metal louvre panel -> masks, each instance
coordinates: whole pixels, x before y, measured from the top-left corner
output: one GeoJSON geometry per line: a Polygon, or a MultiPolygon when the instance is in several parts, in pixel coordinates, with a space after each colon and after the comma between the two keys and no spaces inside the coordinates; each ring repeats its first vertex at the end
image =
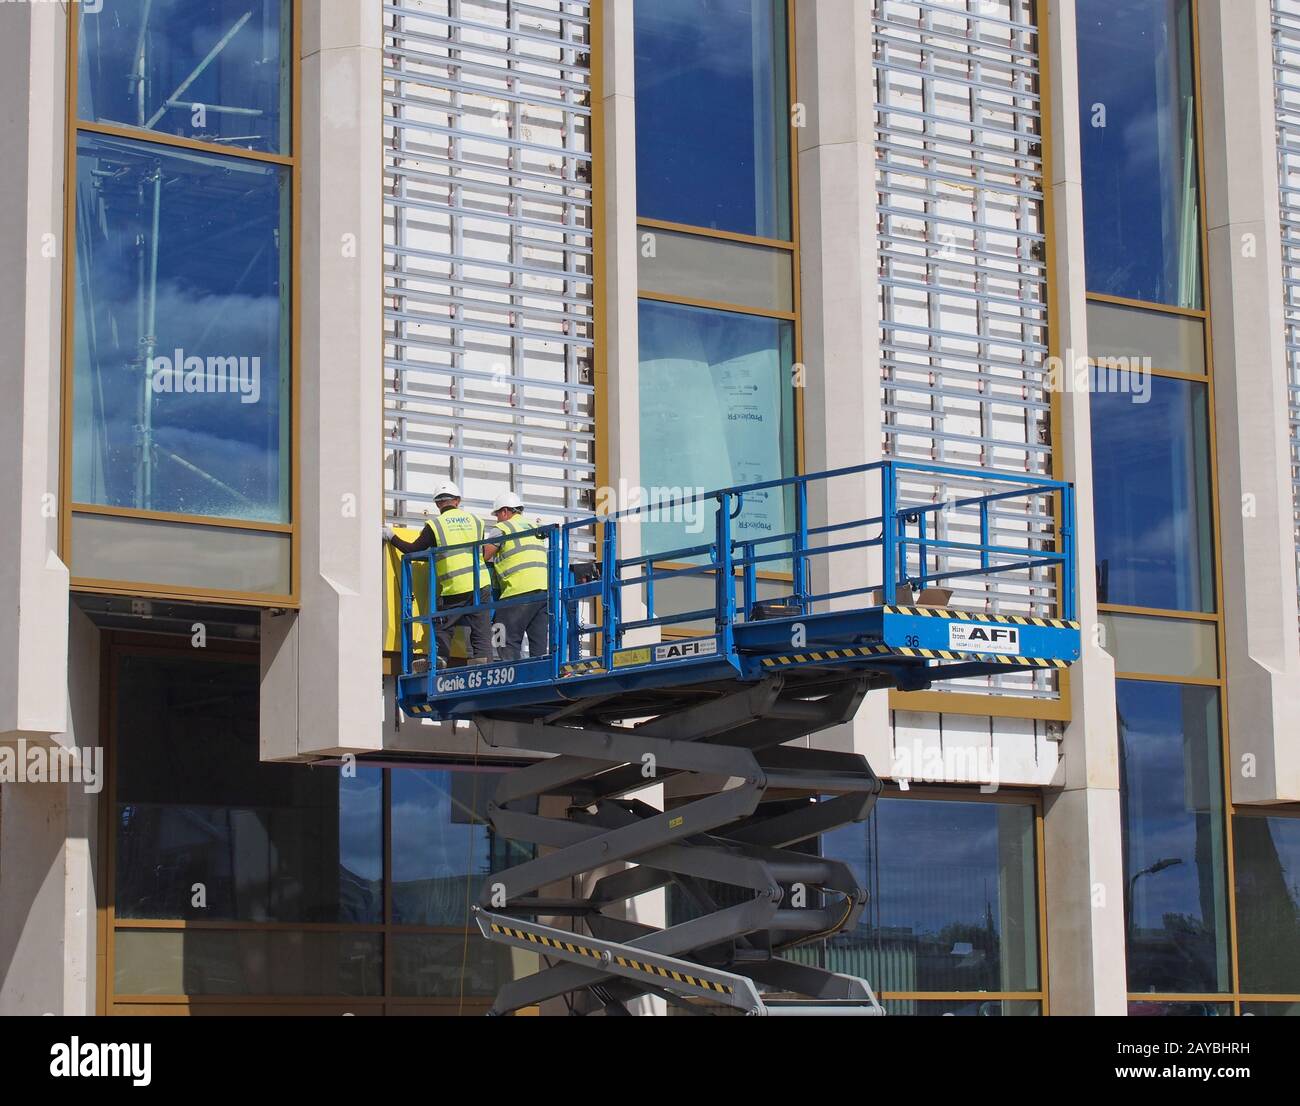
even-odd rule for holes
{"type": "Polygon", "coordinates": [[[449,478],[461,485],[467,508],[483,516],[498,492],[519,491],[531,515],[550,521],[590,515],[594,501],[595,467],[590,15],[589,0],[406,0],[385,4],[385,466],[389,519],[418,523],[431,509],[434,486],[449,478]]]}
{"type": "Polygon", "coordinates": [[[1300,577],[1300,0],[1272,0],[1275,105],[1284,272],[1284,301],[1291,440],[1291,459],[1297,572],[1300,577]]]}
{"type": "MultiPolygon", "coordinates": [[[[878,205],[877,210],[885,454],[904,459],[1040,475],[1051,472],[1050,410],[1039,47],[1033,0],[872,0],[878,205]]],[[[1039,571],[1011,581],[977,575],[953,580],[953,607],[990,612],[1053,615],[1057,606],[1055,578],[1039,571]]],[[[1054,533],[1053,504],[1039,497],[1010,502],[988,522],[993,540],[1013,548],[1037,548],[1054,533]]],[[[1054,677],[1044,673],[953,683],[951,690],[995,689],[999,695],[1054,696],[1054,677]]],[[[906,488],[908,500],[921,503],[945,502],[993,489],[970,482],[926,482],[906,488]]],[[[945,541],[979,541],[978,523],[958,510],[938,513],[935,536],[945,541]]],[[[930,570],[972,568],[959,552],[926,557],[930,570]]]]}

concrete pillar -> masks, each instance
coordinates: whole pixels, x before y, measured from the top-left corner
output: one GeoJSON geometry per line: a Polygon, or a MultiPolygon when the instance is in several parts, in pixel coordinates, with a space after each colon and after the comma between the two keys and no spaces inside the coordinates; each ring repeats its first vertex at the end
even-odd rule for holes
{"type": "Polygon", "coordinates": [[[321,0],[303,9],[299,219],[301,223],[299,365],[300,609],[296,614],[263,615],[261,757],[279,760],[382,748],[382,284],[382,0],[321,0]]]}
{"type": "Polygon", "coordinates": [[[1295,738],[1300,708],[1300,637],[1298,633],[1283,304],[1284,300],[1269,5],[1203,0],[1199,8],[1209,249],[1208,268],[1213,347],[1221,532],[1221,552],[1232,797],[1236,803],[1300,802],[1300,744],[1295,738]]]}
{"type": "MultiPolygon", "coordinates": [[[[0,1015],[87,1015],[95,1013],[97,962],[97,908],[102,889],[96,887],[96,860],[99,850],[98,801],[112,801],[104,792],[102,741],[100,733],[99,631],[75,606],[71,612],[69,663],[60,673],[60,701],[71,727],[52,744],[28,746],[22,759],[24,777],[34,775],[34,759],[45,758],[47,780],[56,764],[51,754],[75,749],[80,763],[80,782],[26,782],[0,783],[0,1015]]],[[[11,746],[0,751],[0,756],[19,751],[11,746]]]]}
{"type": "MultiPolygon", "coordinates": [[[[1083,627],[1083,657],[1070,671],[1072,718],[1064,733],[1058,779],[1063,789],[1047,795],[1045,805],[1045,854],[1049,1000],[1052,1014],[1125,1014],[1126,978],[1118,750],[1113,661],[1096,643],[1097,609],[1089,393],[1068,386],[1058,395],[1060,436],[1054,447],[1062,465],[1061,477],[1075,484],[1079,523],[1076,541],[1079,570],[1079,618],[1083,627]]],[[[1048,131],[1051,257],[1055,261],[1048,280],[1053,302],[1054,348],[1070,370],[1087,351],[1086,293],[1075,0],[1051,0],[1046,6],[1048,25],[1044,34],[1048,131]]]]}
{"type": "MultiPolygon", "coordinates": [[[[626,503],[619,489],[641,486],[641,455],[639,387],[638,258],[634,19],[633,0],[603,0],[594,27],[593,55],[599,58],[601,87],[596,90],[599,105],[593,179],[602,220],[597,229],[599,257],[595,298],[597,344],[596,397],[602,453],[596,497],[597,512],[622,510],[635,504],[626,503]]],[[[635,520],[619,523],[619,555],[625,558],[638,556],[643,548],[640,528],[635,520]]],[[[625,622],[645,617],[640,591],[628,589],[623,596],[625,622]]],[[[625,643],[630,645],[658,639],[657,632],[643,631],[626,636],[625,643]]]]}
{"type": "Polygon", "coordinates": [[[0,253],[7,261],[0,269],[0,395],[0,545],[0,744],[26,739],[43,739],[67,729],[63,680],[67,662],[68,571],[56,555],[59,511],[62,278],[65,255],[73,243],[63,241],[67,6],[57,4],[0,4],[0,195],[6,197],[0,219],[0,253]]]}
{"type": "MultiPolygon", "coordinates": [[[[882,411],[877,270],[871,7],[857,0],[820,0],[795,6],[796,102],[804,105],[806,125],[797,129],[804,376],[805,471],[818,472],[882,459],[882,411]]],[[[892,758],[886,693],[869,694],[853,723],[819,736],[816,745],[864,753],[879,774],[889,774],[892,758]]],[[[879,506],[879,478],[872,473],[810,488],[809,514],[815,525],[863,518],[879,506]]],[[[879,577],[879,559],[863,552],[813,560],[814,586],[819,592],[843,591],[879,577]]],[[[867,537],[867,531],[848,531],[841,540],[867,537]]],[[[845,599],[846,606],[862,605],[862,596],[845,599]]]]}

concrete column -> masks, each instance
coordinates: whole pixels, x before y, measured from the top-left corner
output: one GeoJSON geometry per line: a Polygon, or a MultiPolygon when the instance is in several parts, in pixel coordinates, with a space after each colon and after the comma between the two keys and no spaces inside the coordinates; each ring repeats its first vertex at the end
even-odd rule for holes
{"type": "MultiPolygon", "coordinates": [[[[1096,643],[1097,608],[1089,393],[1067,386],[1058,397],[1060,438],[1054,445],[1065,479],[1075,483],[1079,525],[1075,539],[1079,569],[1079,617],[1083,627],[1082,659],[1070,670],[1072,720],[1065,730],[1057,779],[1064,789],[1047,794],[1045,808],[1045,853],[1050,1002],[1052,1014],[1125,1014],[1126,980],[1118,750],[1113,661],[1096,643]]],[[[1070,371],[1061,376],[1070,380],[1076,359],[1087,355],[1086,293],[1075,0],[1050,0],[1044,36],[1049,144],[1049,181],[1052,221],[1046,229],[1054,245],[1049,283],[1054,303],[1054,346],[1070,371]]]]}
{"type": "Polygon", "coordinates": [[[301,607],[297,614],[263,615],[262,759],[290,759],[349,751],[377,751],[382,742],[382,280],[382,0],[322,0],[304,6],[302,57],[300,263],[297,272],[301,304],[299,426],[301,607]]]}
{"type": "MultiPolygon", "coordinates": [[[[633,0],[602,0],[596,27],[600,40],[594,43],[601,66],[594,175],[602,222],[598,229],[598,248],[604,259],[597,271],[596,305],[598,345],[603,337],[604,353],[597,356],[596,396],[603,460],[596,497],[597,512],[616,511],[635,505],[625,502],[620,490],[641,486],[641,456],[639,387],[638,258],[634,19],[633,0]]],[[[641,529],[634,520],[619,523],[620,557],[638,556],[642,550],[641,529]]],[[[645,617],[640,592],[628,589],[623,596],[625,622],[645,617]]],[[[626,645],[658,639],[657,631],[628,634],[626,645]]]]}
{"type": "MultiPolygon", "coordinates": [[[[796,101],[804,107],[806,125],[797,129],[803,332],[805,469],[813,473],[882,459],[882,410],[877,269],[871,6],[856,0],[820,0],[795,5],[796,101]]],[[[886,693],[869,694],[853,723],[819,736],[817,745],[864,753],[879,774],[889,774],[892,758],[886,693]]],[[[810,488],[809,516],[815,525],[863,518],[879,507],[877,475],[868,474],[810,488]]],[[[879,559],[863,552],[813,560],[815,589],[828,592],[856,587],[879,576],[879,559]]],[[[842,540],[868,537],[867,531],[849,531],[842,540]]],[[[845,606],[861,606],[862,596],[844,599],[845,606]]]]}
{"type": "MultiPolygon", "coordinates": [[[[60,701],[71,726],[52,743],[24,749],[23,776],[34,776],[35,759],[44,758],[46,779],[60,762],[51,759],[52,750],[77,752],[81,782],[30,782],[11,782],[0,785],[0,1015],[87,1015],[95,1013],[97,954],[97,904],[98,806],[104,784],[102,746],[100,735],[99,631],[75,606],[71,612],[69,663],[60,673],[60,701]]],[[[17,746],[0,750],[0,756],[18,752],[17,746]]]]}
{"type": "Polygon", "coordinates": [[[47,739],[67,728],[63,680],[67,665],[68,572],[57,555],[59,501],[62,278],[65,254],[74,244],[63,241],[65,71],[67,12],[65,4],[0,4],[0,194],[6,198],[0,220],[0,253],[7,261],[0,269],[0,395],[0,545],[0,744],[26,739],[47,739]]]}
{"type": "Polygon", "coordinates": [[[1269,5],[1203,0],[1199,7],[1209,248],[1208,269],[1212,328],[1221,529],[1221,560],[1227,655],[1227,698],[1234,802],[1257,804],[1300,801],[1300,743],[1294,739],[1300,712],[1300,636],[1298,632],[1283,306],[1284,301],[1269,5]]]}
{"type": "MultiPolygon", "coordinates": [[[[603,223],[597,230],[604,257],[595,299],[598,336],[604,335],[605,354],[597,359],[597,403],[606,447],[603,480],[607,487],[597,489],[597,508],[620,510],[630,506],[617,493],[621,487],[636,488],[641,485],[638,294],[639,238],[637,227],[634,0],[603,0],[596,24],[601,72],[599,136],[595,145],[595,175],[603,223]]],[[[664,927],[667,915],[666,893],[661,890],[642,896],[630,905],[627,916],[644,924],[664,927]]],[[[623,521],[619,530],[619,556],[637,557],[643,549],[640,526],[623,521]]],[[[645,618],[645,607],[639,589],[626,589],[622,597],[624,621],[645,618]]],[[[666,1004],[658,998],[641,998],[632,1005],[632,1013],[658,1016],[666,1014],[666,1004]]],[[[636,798],[662,809],[664,801],[662,785],[636,794],[636,798]]],[[[626,645],[641,644],[660,639],[657,630],[645,630],[625,635],[626,645]]]]}

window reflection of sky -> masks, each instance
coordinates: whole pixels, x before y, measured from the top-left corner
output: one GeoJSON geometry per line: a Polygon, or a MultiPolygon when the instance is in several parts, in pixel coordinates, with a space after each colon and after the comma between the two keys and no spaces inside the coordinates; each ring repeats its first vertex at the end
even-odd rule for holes
{"type": "Polygon", "coordinates": [[[184,152],[96,135],[80,136],[78,164],[78,266],[74,403],[74,496],[78,502],[269,521],[288,521],[287,449],[281,449],[285,403],[280,380],[287,371],[287,232],[282,192],[287,173],[276,167],[184,152]],[[148,391],[144,369],[147,357],[175,359],[177,349],[187,358],[245,358],[248,394],[148,391]],[[150,492],[141,491],[143,401],[147,396],[153,437],[150,492]],[[158,230],[153,229],[156,198],[158,230]]]}
{"type": "Polygon", "coordinates": [[[772,85],[774,73],[781,73],[784,50],[784,4],[779,0],[655,0],[635,5],[635,42],[638,215],[646,217],[773,238],[788,238],[786,94],[772,85]]]}
{"type": "Polygon", "coordinates": [[[1131,885],[1130,980],[1141,980],[1146,973],[1167,971],[1166,956],[1182,962],[1191,957],[1197,964],[1178,970],[1200,976],[1208,990],[1216,986],[1214,965],[1204,961],[1224,932],[1225,841],[1222,820],[1223,797],[1215,689],[1150,682],[1120,681],[1117,685],[1124,812],[1125,879],[1131,885]],[[1138,877],[1162,859],[1180,863],[1138,877]],[[1155,948],[1148,939],[1159,934],[1165,944],[1155,948]],[[1195,931],[1188,935],[1181,919],[1189,919],[1195,931]],[[1172,954],[1165,946],[1179,946],[1172,954]]]}
{"type": "Polygon", "coordinates": [[[1080,114],[1088,291],[1180,306],[1199,307],[1199,215],[1192,108],[1187,0],[1078,0],[1077,9],[1080,114]]]}
{"type": "Polygon", "coordinates": [[[828,837],[827,854],[849,861],[874,894],[868,914],[876,926],[931,934],[956,921],[984,926],[988,907],[999,929],[998,874],[998,826],[996,808],[964,803],[903,800],[879,801],[871,824],[876,840],[878,860],[874,866],[868,864],[863,825],[843,827],[828,837]]]}
{"type": "Polygon", "coordinates": [[[129,3],[114,0],[96,6],[79,4],[79,115],[84,119],[131,125],[151,124],[149,129],[196,140],[222,142],[248,149],[279,152],[287,146],[287,120],[282,118],[282,81],[287,78],[282,62],[282,23],[291,8],[284,0],[157,0],[129,3]],[[142,103],[139,83],[129,78],[137,71],[144,74],[142,103]],[[140,26],[147,11],[148,24],[140,26]]]}
{"type": "Polygon", "coordinates": [[[1205,611],[1213,610],[1209,490],[1207,462],[1208,436],[1204,385],[1170,378],[1151,377],[1150,401],[1141,405],[1123,391],[1093,393],[1091,401],[1094,482],[1098,492],[1094,499],[1096,554],[1103,586],[1099,598],[1104,602],[1153,608],[1205,611]]]}

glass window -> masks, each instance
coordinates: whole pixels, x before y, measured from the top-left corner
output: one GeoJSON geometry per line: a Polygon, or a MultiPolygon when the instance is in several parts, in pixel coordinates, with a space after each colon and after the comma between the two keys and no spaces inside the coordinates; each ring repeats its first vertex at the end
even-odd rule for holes
{"type": "MultiPolygon", "coordinates": [[[[1039,987],[1034,808],[1020,804],[881,798],[868,822],[843,827],[823,837],[823,854],[851,864],[871,898],[858,926],[836,935],[820,947],[823,967],[866,978],[876,991],[1033,991],[1039,987]]],[[[980,1014],[979,1004],[956,1003],[950,1012],[980,1014]]]]}
{"type": "Polygon", "coordinates": [[[1103,613],[1100,619],[1105,635],[1102,646],[1114,657],[1117,671],[1128,674],[1159,675],[1213,679],[1218,676],[1217,629],[1214,622],[1103,613]]]}
{"type": "Polygon", "coordinates": [[[198,535],[192,522],[124,517],[74,511],[72,518],[72,574],[80,580],[146,580],[153,584],[199,589],[208,593],[224,590],[248,594],[287,595],[292,591],[291,537],[287,533],[261,531],[244,527],[205,526],[198,535]]]}
{"type": "Polygon", "coordinates": [[[1117,685],[1129,991],[1214,993],[1228,988],[1228,950],[1226,916],[1226,856],[1218,692],[1215,688],[1120,680],[1117,685]]]}
{"type": "Polygon", "coordinates": [[[936,1000],[890,999],[882,1003],[889,1015],[903,1016],[1040,1016],[1042,1006],[1038,1001],[992,999],[973,996],[968,1000],[936,1000]]]}
{"type": "Polygon", "coordinates": [[[395,934],[392,940],[393,960],[392,981],[393,993],[398,996],[427,998],[494,997],[503,984],[536,972],[541,968],[539,954],[484,940],[476,931],[467,939],[463,933],[433,934],[395,934]]]}
{"type": "Polygon", "coordinates": [[[394,924],[463,927],[470,923],[469,904],[477,898],[487,874],[523,863],[533,855],[529,847],[499,838],[487,823],[487,802],[494,796],[497,774],[464,770],[409,770],[392,772],[392,907],[394,924]]]}
{"type": "Polygon", "coordinates": [[[382,956],[383,939],[380,933],[237,930],[118,930],[114,948],[114,988],[118,995],[314,995],[381,996],[383,985],[382,956]]]}
{"type": "Polygon", "coordinates": [[[81,119],[131,126],[170,135],[269,152],[285,152],[289,149],[291,28],[292,4],[283,0],[153,0],[143,2],[79,5],[78,113],[81,119]]]}
{"type": "Polygon", "coordinates": [[[1262,1002],[1242,1003],[1241,1012],[1243,1016],[1259,1016],[1300,1017],[1300,1002],[1284,1002],[1262,1002]]]}
{"type": "Polygon", "coordinates": [[[786,11],[784,0],[639,0],[634,6],[637,152],[637,204],[639,216],[783,240],[790,239],[790,186],[786,11]]]}
{"type": "Polygon", "coordinates": [[[1199,192],[1190,0],[1077,0],[1079,83],[1088,291],[1189,308],[1201,308],[1199,192]]]}
{"type": "MultiPolygon", "coordinates": [[[[643,300],[640,305],[640,362],[641,480],[651,500],[785,478],[794,474],[794,401],[791,375],[793,327],[789,321],[643,300]]],[[[713,512],[698,518],[652,516],[643,526],[643,552],[656,554],[712,541],[713,512]]],[[[790,497],[780,490],[748,496],[732,527],[733,538],[741,541],[786,533],[790,497]]],[[[780,552],[775,544],[760,548],[760,554],[780,552]]]]}
{"type": "Polygon", "coordinates": [[[1130,366],[1136,360],[1150,359],[1147,363],[1153,368],[1200,375],[1206,374],[1205,322],[1197,317],[1145,308],[1121,306],[1105,302],[1090,301],[1087,305],[1088,348],[1090,357],[1105,365],[1124,365],[1120,359],[1128,358],[1130,366]]]}
{"type": "MultiPolygon", "coordinates": [[[[1235,869],[1240,985],[1242,991],[1264,994],[1300,994],[1300,817],[1237,815],[1234,824],[1235,869]]],[[[1270,1014],[1287,1012],[1280,1010],[1268,1010],[1270,1014]]]]}
{"type": "Polygon", "coordinates": [[[1128,1005],[1128,1017],[1160,1016],[1179,1017],[1231,1016],[1232,1008],[1230,1004],[1224,1003],[1191,1002],[1182,1003],[1154,1001],[1131,1001],[1128,1005]]]}
{"type": "Polygon", "coordinates": [[[1099,600],[1104,603],[1203,612],[1214,610],[1207,401],[1205,385],[1184,380],[1143,374],[1111,374],[1105,387],[1094,387],[1091,403],[1095,530],[1099,600]]]}
{"type": "Polygon", "coordinates": [[[793,311],[793,268],[791,251],[781,247],[745,243],[642,226],[640,230],[639,285],[642,294],[652,293],[779,312],[793,311]]]}
{"type": "Polygon", "coordinates": [[[85,133],[78,136],[75,348],[72,497],[79,503],[274,522],[289,521],[289,279],[290,245],[288,169],[258,162],[85,133]]]}
{"type": "Polygon", "coordinates": [[[382,922],[382,775],[380,769],[360,767],[347,776],[337,768],[266,764],[258,760],[259,675],[257,666],[131,653],[119,656],[116,693],[116,910],[118,918],[191,919],[305,923],[328,922],[382,922]]]}

